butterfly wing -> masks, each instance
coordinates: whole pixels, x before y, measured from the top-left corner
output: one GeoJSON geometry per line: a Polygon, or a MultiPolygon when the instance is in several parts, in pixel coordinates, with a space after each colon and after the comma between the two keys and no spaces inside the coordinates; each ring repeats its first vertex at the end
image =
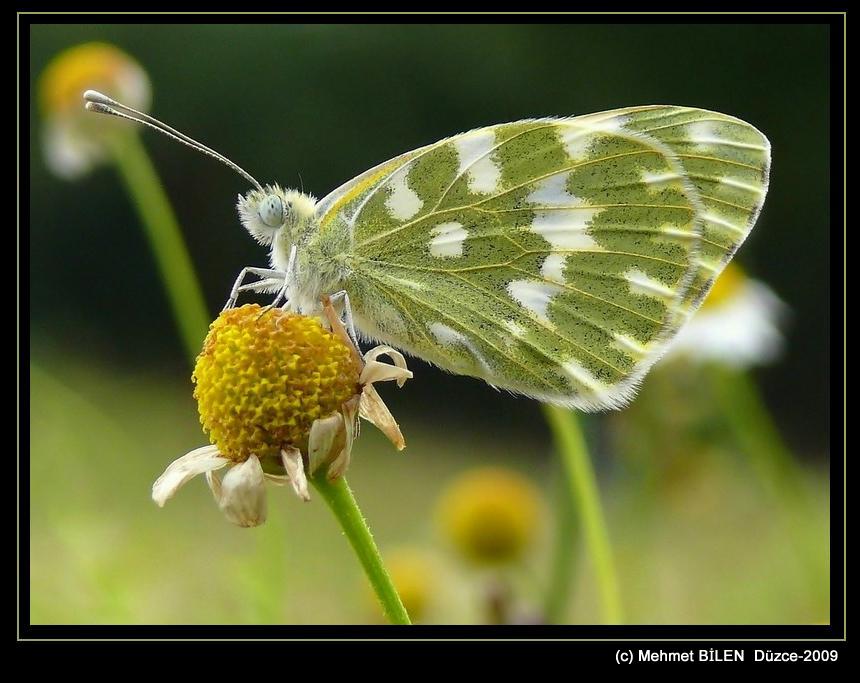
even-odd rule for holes
{"type": "Polygon", "coordinates": [[[532,120],[478,129],[417,150],[380,165],[334,192],[320,203],[321,231],[337,225],[351,234],[349,291],[358,327],[368,336],[399,347],[452,372],[480,377],[496,386],[551,402],[589,409],[621,406],[630,399],[637,383],[703,297],[715,277],[748,232],[763,199],[767,172],[766,148],[752,174],[752,148],[721,144],[725,141],[767,147],[763,137],[747,124],[709,112],[673,107],[642,107],[568,119],[532,120]],[[745,189],[756,181],[762,191],[757,195],[745,189]]]}
{"type": "Polygon", "coordinates": [[[716,278],[752,230],[760,212],[768,189],[771,156],[770,143],[762,133],[749,124],[737,118],[711,111],[681,107],[645,107],[604,112],[581,118],[597,125],[619,123],[627,129],[646,134],[669,147],[683,166],[687,177],[697,192],[703,209],[702,220],[703,238],[700,245],[699,265],[679,314],[686,318],[692,314],[707,294],[716,278]]]}

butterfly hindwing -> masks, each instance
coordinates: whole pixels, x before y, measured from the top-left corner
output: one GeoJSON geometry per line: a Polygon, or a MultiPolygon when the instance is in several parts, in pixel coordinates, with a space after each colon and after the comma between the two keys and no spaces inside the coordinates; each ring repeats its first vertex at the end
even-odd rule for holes
{"type": "MultiPolygon", "coordinates": [[[[733,194],[753,173],[714,192],[712,179],[727,152],[689,150],[676,141],[679,129],[704,120],[702,111],[662,107],[623,110],[585,117],[523,121],[475,130],[411,152],[375,168],[322,201],[321,226],[337,223],[350,234],[348,286],[356,321],[362,331],[454,372],[480,377],[496,386],[550,401],[590,409],[622,405],[707,287],[705,263],[723,265],[746,233],[726,238],[707,219],[726,215],[704,201],[703,196],[745,207],[733,194]],[[687,151],[690,163],[700,164],[693,175],[683,163],[687,151]],[[713,254],[702,246],[713,237],[713,254]]],[[[708,133],[716,140],[721,128],[708,133]]]]}

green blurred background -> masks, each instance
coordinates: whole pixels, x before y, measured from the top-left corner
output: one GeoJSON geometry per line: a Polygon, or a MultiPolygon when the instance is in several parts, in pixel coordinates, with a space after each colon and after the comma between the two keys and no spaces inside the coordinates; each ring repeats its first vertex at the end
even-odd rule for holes
{"type": "MultiPolygon", "coordinates": [[[[635,104],[670,103],[713,109],[743,118],[767,133],[775,159],[769,195],[757,227],[737,257],[751,274],[769,284],[790,307],[785,354],[754,375],[793,454],[792,473],[802,484],[804,503],[773,493],[742,451],[721,437],[719,417],[679,418],[675,412],[696,403],[707,414],[708,394],[669,378],[652,373],[633,409],[586,422],[604,495],[627,619],[635,623],[827,623],[829,616],[828,476],[829,456],[829,32],[822,25],[709,25],[40,25],[30,29],[31,513],[31,619],[33,623],[349,623],[378,620],[357,565],[322,504],[303,505],[281,490],[270,490],[270,521],[260,530],[235,529],[222,519],[202,481],[194,481],[162,511],[149,501],[150,484],[169,461],[204,442],[191,393],[190,370],[134,207],[109,166],[71,183],[53,177],[42,160],[36,84],[40,71],[63,48],[93,40],[112,42],[142,63],[154,85],[153,114],[230,157],[262,181],[297,186],[319,196],[386,158],[469,128],[534,116],[579,114],[635,104]],[[657,445],[644,455],[630,443],[657,445]]],[[[495,392],[475,380],[449,376],[413,360],[416,380],[400,391],[382,388],[410,443],[399,455],[368,427],[358,444],[349,478],[384,552],[415,545],[431,556],[428,622],[481,622],[484,574],[457,560],[434,524],[434,501],[456,473],[482,463],[506,464],[537,483],[551,508],[558,478],[548,431],[537,404],[495,392]]],[[[143,136],[182,226],[212,314],[219,310],[240,267],[265,264],[266,255],[239,226],[233,203],[247,184],[229,170],[158,135],[143,136]]],[[[540,602],[554,520],[548,514],[531,554],[514,571],[523,602],[540,602]]],[[[588,560],[580,555],[566,618],[575,623],[599,620],[588,560]]]]}

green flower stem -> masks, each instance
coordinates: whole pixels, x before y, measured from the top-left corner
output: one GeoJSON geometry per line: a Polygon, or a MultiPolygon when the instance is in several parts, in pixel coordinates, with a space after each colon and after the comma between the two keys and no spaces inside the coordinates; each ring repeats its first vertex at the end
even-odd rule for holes
{"type": "Polygon", "coordinates": [[[770,492],[778,497],[796,502],[804,496],[802,478],[798,472],[794,456],[785,444],[766,407],[754,382],[747,373],[727,368],[721,365],[713,365],[709,369],[722,411],[741,447],[750,459],[763,484],[770,492]]]}
{"type": "Polygon", "coordinates": [[[209,326],[210,316],[177,220],[150,159],[137,133],[130,132],[115,138],[112,146],[114,159],[122,179],[134,203],[144,227],[158,267],[184,347],[193,365],[209,326]]]}
{"type": "Polygon", "coordinates": [[[394,585],[382,561],[380,554],[365,520],[345,479],[342,477],[333,482],[328,481],[323,473],[311,479],[312,484],[329,506],[342,528],[358,558],[383,608],[386,617],[392,624],[407,625],[411,623],[394,585]]]}
{"type": "MultiPolygon", "coordinates": [[[[544,615],[548,623],[553,624],[565,623],[565,618],[574,580],[574,567],[579,528],[577,521],[577,512],[566,476],[561,476],[556,483],[556,494],[555,537],[551,569],[544,607],[544,615]]],[[[564,470],[559,474],[565,474],[564,470]]]]}
{"type": "MultiPolygon", "coordinates": [[[[556,442],[568,486],[566,487],[572,506],[576,509],[583,528],[585,545],[594,567],[604,623],[619,624],[623,619],[618,582],[611,548],[600,500],[596,477],[591,464],[585,440],[574,413],[558,407],[545,405],[544,412],[556,442]]],[[[563,553],[557,553],[557,557],[565,558],[563,553]]]]}
{"type": "Polygon", "coordinates": [[[819,513],[805,484],[803,472],[792,452],[784,442],[754,381],[748,373],[713,364],[709,369],[721,409],[738,444],[751,463],[762,486],[768,494],[782,509],[786,533],[806,574],[810,591],[820,600],[826,600],[829,586],[829,567],[827,561],[821,562],[819,558],[828,557],[826,539],[821,539],[809,522],[819,513]]]}
{"type": "MultiPolygon", "coordinates": [[[[143,223],[151,247],[185,347],[193,366],[208,328],[210,318],[198,279],[176,218],[153,166],[139,137],[134,132],[115,138],[112,148],[116,165],[143,223]]],[[[390,621],[399,624],[409,624],[410,620],[383,564],[370,532],[345,479],[332,483],[321,477],[311,481],[331,508],[357,555],[390,621]]]]}

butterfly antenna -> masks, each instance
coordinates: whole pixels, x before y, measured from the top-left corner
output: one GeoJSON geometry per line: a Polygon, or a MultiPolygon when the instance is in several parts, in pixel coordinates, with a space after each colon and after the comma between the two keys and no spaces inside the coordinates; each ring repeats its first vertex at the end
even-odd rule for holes
{"type": "Polygon", "coordinates": [[[95,90],[87,90],[83,96],[86,103],[85,108],[89,111],[114,116],[144,125],[176,141],[217,160],[235,171],[255,186],[258,190],[262,191],[262,187],[258,181],[246,171],[226,157],[188,136],[147,114],[114,100],[95,90]]]}

